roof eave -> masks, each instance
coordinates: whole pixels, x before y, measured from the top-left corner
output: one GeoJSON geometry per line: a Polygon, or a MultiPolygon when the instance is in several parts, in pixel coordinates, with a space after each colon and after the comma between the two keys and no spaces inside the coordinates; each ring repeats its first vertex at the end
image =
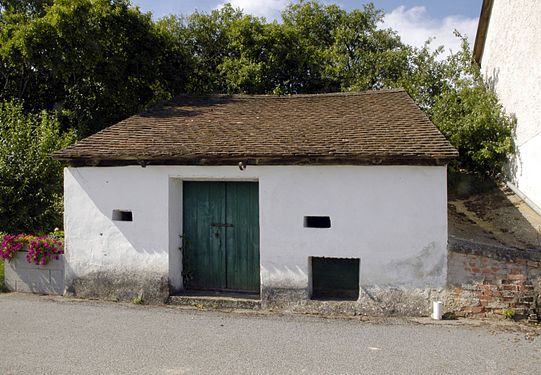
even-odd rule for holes
{"type": "Polygon", "coordinates": [[[248,157],[228,157],[210,158],[206,157],[190,158],[127,158],[123,159],[119,158],[69,157],[65,157],[53,156],[54,159],[61,162],[70,167],[109,167],[138,165],[143,167],[150,166],[169,166],[174,165],[178,166],[182,165],[199,166],[237,166],[242,163],[247,166],[252,165],[365,165],[377,166],[378,165],[409,165],[442,166],[447,164],[456,158],[456,155],[451,155],[438,157],[424,156],[393,156],[389,155],[381,156],[318,156],[308,155],[302,156],[270,156],[248,157]]]}
{"type": "Polygon", "coordinates": [[[490,22],[490,18],[494,1],[495,0],[483,0],[476,36],[475,41],[473,52],[473,58],[474,62],[480,65],[482,60],[488,27],[490,22]]]}

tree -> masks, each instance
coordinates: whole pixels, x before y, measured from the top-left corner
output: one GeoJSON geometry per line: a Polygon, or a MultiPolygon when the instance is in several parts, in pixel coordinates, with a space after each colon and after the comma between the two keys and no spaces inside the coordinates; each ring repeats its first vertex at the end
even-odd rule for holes
{"type": "Polygon", "coordinates": [[[435,124],[458,150],[460,155],[457,166],[478,173],[494,176],[503,172],[508,160],[508,156],[514,153],[513,132],[515,128],[515,120],[506,114],[495,93],[489,89],[483,79],[478,65],[474,64],[468,42],[466,38],[462,38],[462,49],[448,58],[446,62],[446,83],[441,85],[442,89],[441,94],[435,97],[434,104],[430,110],[432,119],[435,124]]]}
{"type": "Polygon", "coordinates": [[[59,123],[53,114],[43,111],[37,115],[26,114],[21,103],[3,102],[0,106],[0,227],[2,231],[11,232],[47,232],[62,225],[62,167],[60,163],[51,159],[49,154],[54,151],[67,146],[75,140],[73,132],[61,132],[59,123]]]}
{"type": "Polygon", "coordinates": [[[28,111],[54,110],[65,128],[77,128],[79,137],[86,136],[139,111],[158,100],[169,98],[184,89],[187,70],[182,68],[188,57],[177,41],[171,38],[164,28],[158,28],[152,20],[150,14],[143,14],[126,0],[54,0],[43,12],[24,21],[13,16],[5,18],[0,31],[0,87],[4,88],[0,94],[0,100],[22,99],[28,111]]]}
{"type": "Polygon", "coordinates": [[[143,14],[127,0],[0,0],[0,100],[19,100],[30,114],[45,110],[55,112],[63,129],[75,128],[79,137],[86,136],[138,112],[162,99],[168,99],[179,93],[202,93],[293,94],[392,88],[404,88],[461,153],[461,167],[493,174],[500,172],[507,154],[513,151],[511,139],[512,123],[497,103],[495,95],[486,88],[479,73],[472,65],[468,46],[446,59],[441,56],[442,48],[431,51],[431,41],[420,49],[405,45],[394,30],[380,28],[384,13],[370,4],[348,12],[336,5],[327,5],[315,0],[301,0],[289,4],[282,14],[283,22],[279,23],[248,15],[228,4],[209,13],[196,12],[186,17],[169,16],[154,22],[149,14],[143,14]]]}
{"type": "Polygon", "coordinates": [[[267,23],[264,19],[243,14],[240,10],[228,5],[207,14],[197,12],[186,18],[177,20],[177,34],[185,38],[190,48],[194,68],[189,79],[188,91],[208,93],[265,93],[282,94],[311,93],[384,87],[388,81],[394,81],[406,65],[408,49],[400,41],[396,34],[389,30],[378,30],[378,24],[384,14],[371,4],[349,13],[335,5],[324,5],[316,1],[302,1],[288,5],[282,14],[283,23],[267,23]]]}
{"type": "Polygon", "coordinates": [[[37,15],[43,15],[47,6],[50,6],[53,2],[53,0],[0,0],[0,16],[4,18],[12,16],[21,17],[33,17],[37,15]]]}
{"type": "Polygon", "coordinates": [[[448,72],[449,74],[448,62],[440,56],[444,50],[441,46],[432,51],[430,49],[432,41],[428,40],[422,48],[416,48],[408,46],[405,52],[405,56],[406,62],[401,73],[397,77],[394,81],[387,82],[387,86],[393,88],[404,88],[424,112],[430,117],[432,116],[432,109],[436,100],[449,87],[448,72]]]}

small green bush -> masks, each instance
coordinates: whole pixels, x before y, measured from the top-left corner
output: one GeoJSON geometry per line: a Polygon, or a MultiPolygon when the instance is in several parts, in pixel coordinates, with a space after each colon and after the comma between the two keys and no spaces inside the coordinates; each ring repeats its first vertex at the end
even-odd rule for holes
{"type": "Polygon", "coordinates": [[[133,298],[132,301],[133,304],[140,305],[144,304],[144,301],[142,296],[137,296],[133,298]]]}
{"type": "Polygon", "coordinates": [[[75,137],[73,132],[62,133],[57,119],[49,113],[44,111],[38,114],[31,114],[25,113],[21,104],[13,102],[0,102],[0,228],[4,231],[10,233],[46,233],[62,225],[63,203],[62,199],[63,187],[63,169],[60,163],[51,159],[50,154],[54,151],[65,147],[74,142],[75,137]]]}
{"type": "Polygon", "coordinates": [[[513,319],[515,316],[515,311],[512,309],[507,309],[503,310],[503,315],[508,319],[513,319]]]}

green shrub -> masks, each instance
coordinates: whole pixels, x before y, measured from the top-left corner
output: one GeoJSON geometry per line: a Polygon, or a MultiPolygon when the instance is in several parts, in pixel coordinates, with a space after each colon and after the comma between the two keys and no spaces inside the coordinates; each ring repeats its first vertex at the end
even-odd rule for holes
{"type": "Polygon", "coordinates": [[[62,133],[57,119],[52,115],[44,111],[38,114],[29,114],[25,113],[21,104],[12,102],[2,102],[0,106],[0,227],[3,231],[11,233],[22,232],[45,233],[62,226],[62,214],[63,210],[62,197],[62,177],[63,169],[60,163],[50,158],[50,153],[71,144],[75,139],[73,132],[62,133]]]}
{"type": "Polygon", "coordinates": [[[447,78],[441,94],[435,98],[434,105],[428,112],[433,122],[459,152],[458,162],[453,165],[476,173],[494,176],[503,172],[509,156],[514,153],[513,132],[515,128],[515,119],[506,114],[495,93],[483,79],[479,67],[472,63],[472,57],[468,42],[463,38],[462,50],[448,57],[445,66],[447,78]]]}
{"type": "Polygon", "coordinates": [[[514,122],[510,117],[506,116],[494,93],[483,86],[479,85],[472,87],[465,87],[445,93],[437,100],[433,110],[434,114],[433,121],[448,139],[459,151],[459,166],[474,172],[495,176],[503,171],[508,159],[508,155],[514,152],[512,134],[514,127],[514,122]]]}
{"type": "Polygon", "coordinates": [[[137,296],[133,298],[132,301],[133,304],[140,305],[144,304],[144,301],[142,296],[137,296]]]}

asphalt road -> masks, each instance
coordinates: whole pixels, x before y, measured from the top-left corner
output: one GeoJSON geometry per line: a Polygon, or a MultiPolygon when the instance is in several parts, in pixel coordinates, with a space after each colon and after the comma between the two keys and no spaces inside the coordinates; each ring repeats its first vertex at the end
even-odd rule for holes
{"type": "Polygon", "coordinates": [[[434,324],[429,321],[389,320],[370,321],[326,319],[296,316],[284,316],[210,312],[164,307],[154,307],[82,301],[14,294],[0,295],[0,374],[294,374],[541,374],[541,337],[536,335],[540,330],[467,322],[434,324]]]}

